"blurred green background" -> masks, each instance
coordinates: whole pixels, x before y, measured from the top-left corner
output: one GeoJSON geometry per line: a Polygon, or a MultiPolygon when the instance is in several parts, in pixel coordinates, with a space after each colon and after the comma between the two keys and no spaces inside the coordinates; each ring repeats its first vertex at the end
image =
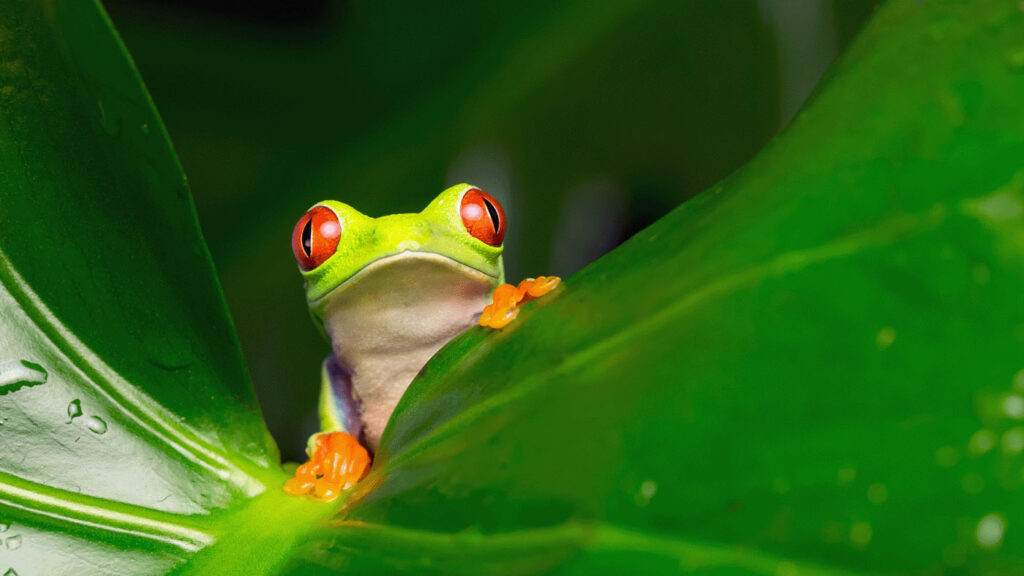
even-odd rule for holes
{"type": "Polygon", "coordinates": [[[330,351],[309,320],[289,242],[292,225],[310,204],[327,197],[341,200],[372,216],[419,210],[443,188],[466,180],[501,199],[511,220],[505,244],[509,280],[550,273],[568,276],[746,162],[791,119],[832,61],[872,13],[873,0],[585,1],[405,2],[108,0],[105,4],[153,96],[189,178],[203,230],[215,262],[265,416],[286,460],[299,460],[308,435],[317,429],[315,411],[320,361],[330,351]]]}

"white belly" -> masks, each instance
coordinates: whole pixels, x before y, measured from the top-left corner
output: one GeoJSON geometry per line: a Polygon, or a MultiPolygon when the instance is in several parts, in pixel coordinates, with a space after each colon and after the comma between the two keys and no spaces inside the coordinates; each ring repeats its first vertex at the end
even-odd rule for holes
{"type": "Polygon", "coordinates": [[[374,450],[390,416],[409,384],[429,359],[446,343],[475,324],[498,280],[444,257],[424,252],[405,252],[378,261],[365,268],[327,296],[327,303],[323,310],[324,326],[340,365],[349,372],[364,427],[365,441],[374,450]]]}

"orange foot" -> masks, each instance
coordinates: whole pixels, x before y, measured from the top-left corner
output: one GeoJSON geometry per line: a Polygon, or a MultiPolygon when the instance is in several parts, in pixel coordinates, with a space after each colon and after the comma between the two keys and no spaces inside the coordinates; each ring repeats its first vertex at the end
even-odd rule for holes
{"type": "Polygon", "coordinates": [[[478,321],[479,325],[496,329],[501,329],[515,319],[519,312],[519,305],[543,296],[558,286],[562,280],[558,277],[552,276],[546,277],[542,276],[535,279],[529,278],[521,281],[517,287],[510,284],[503,284],[497,287],[493,294],[493,303],[485,307],[478,321]]]}
{"type": "Polygon", "coordinates": [[[341,431],[316,434],[313,444],[311,459],[298,467],[294,477],[285,482],[284,489],[287,493],[295,495],[309,495],[316,500],[331,501],[338,497],[341,491],[350,487],[360,480],[370,465],[370,458],[366,449],[351,435],[341,431]]]}

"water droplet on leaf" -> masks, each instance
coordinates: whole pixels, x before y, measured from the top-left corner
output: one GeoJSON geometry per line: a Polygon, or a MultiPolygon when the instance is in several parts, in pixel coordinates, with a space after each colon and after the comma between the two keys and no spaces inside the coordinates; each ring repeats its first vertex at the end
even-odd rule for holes
{"type": "Polygon", "coordinates": [[[646,480],[641,484],[637,493],[635,496],[635,500],[638,506],[646,506],[657,492],[658,486],[653,480],[646,480]]]}
{"type": "Polygon", "coordinates": [[[991,220],[999,222],[1011,221],[1020,218],[1024,211],[1024,206],[1013,191],[1005,191],[1002,188],[994,193],[978,201],[975,206],[977,212],[991,220]]]}
{"type": "Polygon", "coordinates": [[[1008,65],[1012,70],[1019,71],[1024,71],[1024,48],[1008,53],[1006,59],[1008,65]]]}
{"type": "Polygon", "coordinates": [[[1010,418],[1016,419],[1020,419],[1024,418],[1024,397],[1017,395],[1009,395],[1003,398],[1002,405],[1003,413],[1010,418]]]}
{"type": "Polygon", "coordinates": [[[995,443],[995,435],[991,430],[985,429],[981,429],[974,433],[969,441],[969,451],[974,455],[981,455],[986,453],[994,447],[995,443]]]}
{"type": "Polygon", "coordinates": [[[22,388],[44,384],[47,380],[48,375],[46,371],[41,365],[25,360],[18,360],[14,361],[7,361],[0,363],[0,396],[16,391],[22,388]]]}
{"type": "Polygon", "coordinates": [[[1002,543],[1006,527],[1005,519],[1000,515],[996,513],[992,513],[982,518],[979,522],[976,529],[976,539],[980,547],[984,549],[992,549],[996,548],[1002,543]]]}
{"type": "Polygon", "coordinates": [[[1020,427],[1015,427],[1008,430],[1003,434],[1002,441],[1002,448],[1005,453],[1014,454],[1024,451],[1024,428],[1020,427]]]}
{"type": "Polygon", "coordinates": [[[891,327],[884,327],[876,334],[876,345],[879,350],[884,350],[890,347],[893,343],[896,337],[895,329],[891,327]]]}
{"type": "Polygon", "coordinates": [[[86,421],[86,425],[89,430],[95,434],[100,435],[104,434],[107,430],[108,426],[104,420],[98,417],[90,416],[86,421]]]}
{"type": "Polygon", "coordinates": [[[66,423],[70,424],[75,418],[80,416],[83,414],[81,406],[81,402],[79,399],[75,399],[69,404],[67,409],[68,419],[66,423]]]}
{"type": "Polygon", "coordinates": [[[871,525],[865,522],[859,522],[852,524],[850,532],[850,537],[851,543],[856,547],[863,547],[869,544],[873,536],[873,531],[871,525]]]}
{"type": "Polygon", "coordinates": [[[868,489],[867,496],[869,501],[874,504],[883,504],[888,498],[888,491],[886,485],[879,483],[871,485],[868,489]]]}
{"type": "Polygon", "coordinates": [[[22,543],[22,537],[18,534],[7,539],[5,545],[8,550],[15,550],[21,547],[22,543]]]}

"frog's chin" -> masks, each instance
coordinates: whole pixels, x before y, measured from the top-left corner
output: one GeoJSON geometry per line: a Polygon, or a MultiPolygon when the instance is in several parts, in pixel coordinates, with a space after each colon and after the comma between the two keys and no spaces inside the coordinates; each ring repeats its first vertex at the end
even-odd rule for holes
{"type": "Polygon", "coordinates": [[[375,447],[392,412],[411,381],[427,362],[445,343],[474,325],[498,279],[443,256],[422,252],[406,252],[376,261],[330,292],[317,309],[339,363],[350,370],[353,396],[357,398],[366,441],[371,448],[375,447]]]}
{"type": "MultiPolygon", "coordinates": [[[[360,269],[346,280],[309,303],[311,309],[316,310],[322,308],[323,304],[335,298],[355,286],[379,274],[391,276],[394,281],[401,274],[415,274],[415,270],[409,270],[404,264],[412,264],[408,268],[417,268],[427,264],[430,268],[447,269],[453,274],[453,278],[463,277],[471,281],[475,281],[495,287],[500,283],[498,276],[487,273],[446,256],[431,252],[409,250],[375,260],[360,269]]],[[[416,281],[416,277],[408,277],[396,284],[400,286],[416,281]]]]}

